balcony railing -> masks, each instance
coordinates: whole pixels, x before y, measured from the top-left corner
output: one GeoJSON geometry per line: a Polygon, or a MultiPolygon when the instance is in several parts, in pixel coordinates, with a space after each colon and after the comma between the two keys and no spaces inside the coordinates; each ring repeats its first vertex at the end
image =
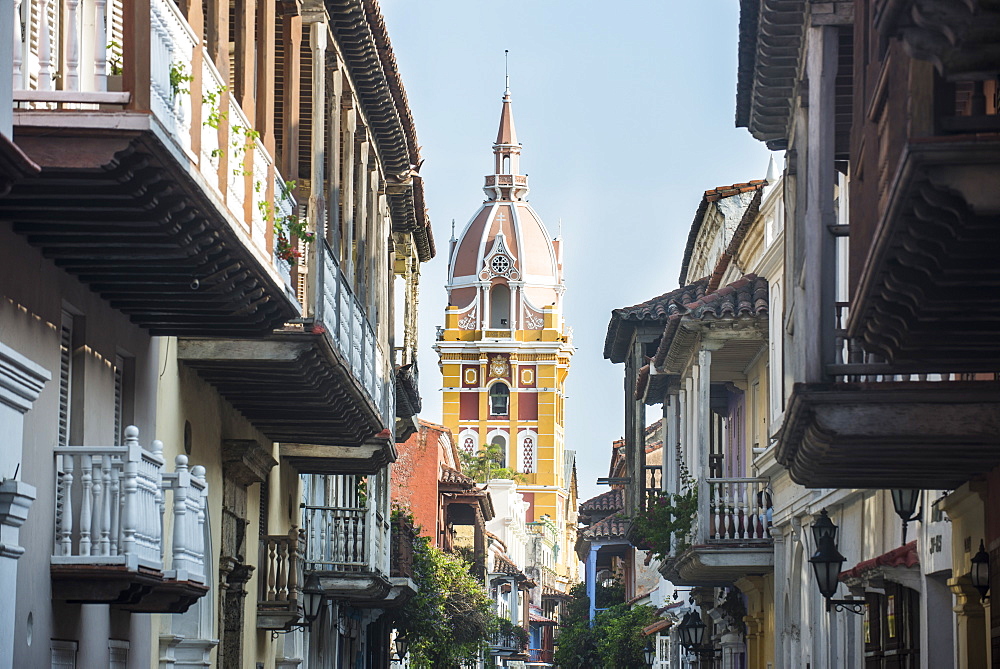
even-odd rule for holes
{"type": "Polygon", "coordinates": [[[531,648],[529,651],[529,661],[532,663],[544,663],[549,664],[553,662],[554,652],[549,649],[531,648]]]}
{"type": "Polygon", "coordinates": [[[417,535],[412,525],[401,519],[392,522],[391,533],[390,576],[413,578],[414,541],[417,535]]]}
{"type": "Polygon", "coordinates": [[[378,409],[385,425],[390,426],[395,422],[395,383],[390,357],[386,355],[384,349],[367,317],[367,310],[355,296],[331,249],[323,241],[317,241],[318,251],[323,258],[322,289],[317,291],[322,297],[318,300],[316,317],[325,327],[336,347],[348,363],[355,377],[361,382],[366,393],[378,409]]]}
{"type": "Polygon", "coordinates": [[[306,531],[293,527],[286,535],[270,535],[261,537],[258,567],[259,594],[258,603],[258,627],[266,629],[284,628],[298,618],[301,605],[301,594],[304,581],[304,569],[306,546],[306,531]]]}
{"type": "Polygon", "coordinates": [[[121,446],[68,446],[55,448],[56,483],[54,551],[51,560],[52,565],[91,565],[120,566],[133,573],[141,568],[163,573],[167,579],[205,583],[205,553],[204,536],[206,483],[204,467],[198,466],[188,471],[186,455],[177,455],[174,473],[165,473],[161,442],[152,441],[152,452],[139,446],[137,428],[131,426],[126,429],[126,444],[121,446]],[[173,526],[169,541],[162,530],[168,507],[173,526]],[[171,503],[165,498],[168,491],[172,494],[171,503]]]}
{"type": "Polygon", "coordinates": [[[293,212],[294,201],[268,152],[253,136],[251,124],[175,1],[149,0],[149,33],[138,34],[122,32],[122,13],[132,11],[127,0],[16,0],[14,4],[13,100],[18,110],[79,110],[94,114],[120,111],[137,99],[148,101],[150,111],[167,138],[176,144],[172,151],[178,159],[189,161],[236,221],[248,222],[239,229],[259,261],[279,271],[291,295],[291,285],[287,262],[275,258],[275,236],[271,230],[273,219],[293,212]],[[142,72],[141,64],[125,62],[125,53],[134,53],[143,61],[148,47],[148,79],[131,83],[122,78],[124,68],[142,72]],[[196,50],[202,49],[200,72],[190,70],[196,50]],[[193,125],[193,106],[200,105],[201,124],[193,125]],[[221,174],[223,152],[227,157],[225,174],[221,174]]]}
{"type": "Polygon", "coordinates": [[[769,478],[706,478],[699,482],[699,506],[696,539],[697,544],[760,542],[771,542],[772,509],[769,478]]]}
{"type": "Polygon", "coordinates": [[[344,573],[374,573],[387,576],[390,570],[389,561],[390,528],[381,513],[376,513],[373,509],[306,505],[304,509],[306,541],[306,569],[313,571],[326,571],[344,573]]]}

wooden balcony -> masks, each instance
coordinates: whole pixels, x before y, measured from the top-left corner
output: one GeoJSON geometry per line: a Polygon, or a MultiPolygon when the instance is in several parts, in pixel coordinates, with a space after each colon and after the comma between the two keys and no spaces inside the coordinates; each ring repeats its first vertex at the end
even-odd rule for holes
{"type": "Polygon", "coordinates": [[[305,531],[294,527],[285,535],[270,535],[261,538],[258,566],[259,593],[257,611],[257,629],[286,630],[301,619],[303,611],[302,590],[304,583],[304,572],[306,537],[305,531]]]}
{"type": "Polygon", "coordinates": [[[378,339],[364,305],[357,299],[327,244],[318,240],[307,271],[319,297],[303,316],[306,324],[291,325],[258,340],[201,339],[185,338],[178,342],[178,359],[193,369],[271,439],[281,443],[281,455],[303,474],[373,473],[396,458],[395,442],[396,408],[395,373],[383,342],[378,339]]]}
{"type": "Polygon", "coordinates": [[[699,508],[693,527],[689,546],[671,552],[675,554],[661,565],[661,574],[677,585],[704,586],[728,586],[743,576],[767,574],[773,570],[774,562],[773,541],[770,534],[772,510],[768,478],[707,478],[699,481],[699,508]]]}
{"type": "Polygon", "coordinates": [[[392,588],[389,559],[390,527],[386,519],[372,508],[358,508],[306,505],[303,509],[307,545],[305,567],[307,574],[317,578],[320,585],[330,598],[350,601],[354,606],[378,605],[386,599],[392,588]]]}
{"type": "Polygon", "coordinates": [[[128,427],[125,445],[100,447],[69,446],[54,448],[57,475],[54,550],[51,560],[53,598],[75,603],[104,603],[134,612],[181,613],[206,592],[204,527],[207,487],[204,468],[199,465],[188,471],[186,455],[177,455],[174,473],[163,472],[162,444],[154,441],[149,451],[138,444],[138,429],[128,427]],[[162,533],[166,516],[172,517],[172,536],[168,538],[162,533]]]}
{"type": "Polygon", "coordinates": [[[16,180],[0,206],[0,216],[51,260],[90,287],[141,326],[158,335],[260,336],[297,315],[288,264],[276,258],[272,220],[295,207],[271,156],[252,134],[253,127],[173,0],[138,0],[123,3],[128,29],[123,36],[109,34],[105,21],[85,17],[94,8],[72,0],[26,0],[18,3],[13,64],[15,144],[41,169],[37,175],[16,180]]]}
{"type": "MultiPolygon", "coordinates": [[[[964,46],[952,48],[955,36],[934,45],[924,41],[919,47],[946,48],[931,64],[912,57],[898,40],[891,40],[883,58],[866,65],[863,103],[856,108],[851,157],[850,266],[853,294],[848,331],[862,340],[866,349],[898,367],[923,372],[971,372],[1000,369],[1000,348],[996,344],[996,324],[1000,318],[1000,265],[996,260],[1000,251],[1000,199],[993,185],[1000,182],[1000,116],[998,112],[997,59],[992,60],[992,76],[981,70],[968,74],[950,74],[947,80],[939,74],[941,68],[955,68],[964,46]]],[[[942,9],[931,24],[946,24],[956,10],[967,11],[953,3],[928,0],[914,3],[887,3],[893,5],[937,5],[942,9]]],[[[972,24],[990,25],[1000,20],[1000,12],[985,10],[957,33],[967,32],[972,24]]],[[[928,25],[920,30],[932,32],[938,28],[928,25]]]]}
{"type": "MultiPolygon", "coordinates": [[[[839,329],[834,362],[826,367],[831,382],[794,385],[786,410],[784,427],[778,438],[776,457],[796,482],[811,487],[952,489],[1000,462],[1000,379],[996,374],[910,372],[866,350],[864,340],[849,337],[839,329]]],[[[846,304],[838,305],[837,324],[845,322],[846,304]]]]}

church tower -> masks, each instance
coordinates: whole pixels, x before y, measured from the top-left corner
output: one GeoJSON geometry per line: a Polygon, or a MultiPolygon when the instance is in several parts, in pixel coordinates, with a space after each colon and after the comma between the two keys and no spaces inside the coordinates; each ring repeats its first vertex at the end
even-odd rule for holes
{"type": "Polygon", "coordinates": [[[527,200],[528,178],[519,169],[521,146],[516,140],[509,85],[503,97],[499,131],[493,147],[494,161],[493,173],[485,177],[486,199],[456,240],[452,232],[447,288],[449,296],[444,328],[439,330],[436,348],[443,377],[443,422],[453,431],[460,447],[471,453],[486,444],[498,444],[504,453],[504,465],[524,474],[518,489],[529,503],[528,518],[533,532],[551,534],[552,569],[558,576],[558,590],[576,582],[576,503],[573,474],[575,454],[564,447],[564,387],[574,349],[563,319],[563,270],[561,237],[552,238],[527,200]]]}

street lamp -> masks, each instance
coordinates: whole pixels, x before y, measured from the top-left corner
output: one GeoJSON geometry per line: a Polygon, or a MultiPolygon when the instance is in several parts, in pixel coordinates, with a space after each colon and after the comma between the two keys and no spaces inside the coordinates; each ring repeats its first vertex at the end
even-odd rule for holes
{"type": "Polygon", "coordinates": [[[846,558],[838,551],[835,539],[838,528],[828,516],[827,511],[823,508],[820,517],[811,527],[817,550],[809,560],[813,566],[817,582],[821,595],[826,599],[828,612],[832,608],[837,611],[847,610],[860,615],[865,612],[865,601],[850,599],[837,600],[833,598],[839,586],[839,577],[842,565],[846,558]]]}
{"type": "Polygon", "coordinates": [[[286,634],[295,630],[307,630],[319,615],[326,592],[320,587],[315,579],[311,579],[302,590],[302,598],[303,620],[290,626],[287,630],[274,630],[271,634],[272,639],[276,639],[281,634],[286,634]]]}
{"type": "Polygon", "coordinates": [[[645,662],[647,667],[652,667],[656,659],[656,652],[654,648],[651,640],[648,640],[646,645],[643,651],[644,655],[645,662]]]}
{"type": "Polygon", "coordinates": [[[408,650],[408,639],[403,635],[398,635],[395,639],[395,645],[398,661],[402,662],[408,650]]]}
{"type": "Polygon", "coordinates": [[[989,555],[985,550],[984,541],[981,539],[979,550],[975,556],[971,559],[971,566],[970,577],[972,584],[979,592],[982,600],[985,600],[990,589],[990,560],[989,555]]]}
{"type": "Polygon", "coordinates": [[[891,493],[894,509],[903,522],[902,529],[902,542],[905,546],[906,541],[907,525],[910,521],[920,520],[922,516],[922,511],[915,513],[916,508],[921,492],[919,489],[892,489],[891,493]]]}
{"type": "Polygon", "coordinates": [[[707,642],[707,626],[703,621],[699,613],[693,610],[687,613],[677,628],[681,645],[690,653],[703,657],[712,657],[722,652],[707,642]]]}

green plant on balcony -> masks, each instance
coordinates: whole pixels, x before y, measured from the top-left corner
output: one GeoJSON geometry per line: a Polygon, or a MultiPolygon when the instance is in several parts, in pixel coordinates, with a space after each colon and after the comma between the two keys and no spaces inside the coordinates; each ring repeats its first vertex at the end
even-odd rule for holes
{"type": "MultiPolygon", "coordinates": [[[[301,256],[301,252],[295,240],[311,244],[315,239],[315,233],[309,230],[307,221],[293,214],[283,215],[278,215],[274,204],[262,198],[258,203],[258,208],[264,221],[271,224],[275,237],[275,253],[276,257],[286,262],[291,266],[297,263],[301,256]]],[[[285,197],[295,189],[296,181],[286,181],[284,185],[282,196],[285,197]]],[[[254,188],[256,193],[260,193],[264,187],[263,182],[255,181],[254,188]]]]}
{"type": "Polygon", "coordinates": [[[107,52],[108,74],[112,76],[121,76],[123,73],[123,47],[121,43],[113,40],[108,43],[106,47],[107,52]]]}
{"type": "Polygon", "coordinates": [[[189,94],[190,92],[186,85],[193,80],[193,76],[187,73],[186,67],[184,63],[175,61],[170,63],[169,72],[169,79],[172,97],[175,97],[180,94],[189,94]]]}
{"type": "Polygon", "coordinates": [[[680,493],[655,492],[648,497],[646,507],[631,519],[634,530],[640,541],[640,548],[652,551],[656,557],[662,560],[670,555],[672,544],[679,552],[690,545],[689,539],[697,513],[698,503],[698,492],[695,479],[684,477],[680,493]]]}

